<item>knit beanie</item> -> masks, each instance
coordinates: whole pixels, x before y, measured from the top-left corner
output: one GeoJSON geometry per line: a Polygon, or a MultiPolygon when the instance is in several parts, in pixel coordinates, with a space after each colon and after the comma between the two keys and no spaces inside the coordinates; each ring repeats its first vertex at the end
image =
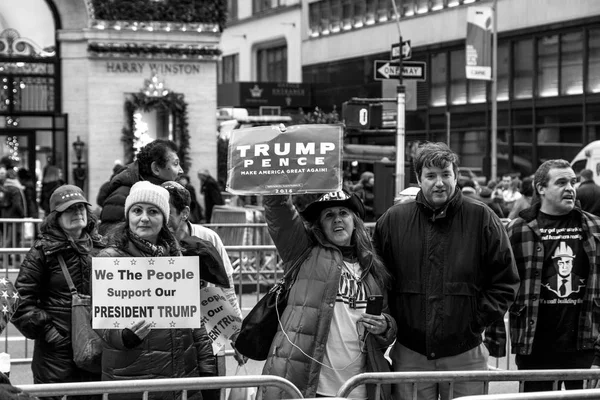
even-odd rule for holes
{"type": "Polygon", "coordinates": [[[170,213],[169,198],[169,194],[167,190],[160,186],[153,184],[148,181],[139,181],[132,186],[130,192],[125,201],[125,217],[127,218],[129,209],[135,204],[140,203],[152,204],[161,210],[166,222],[168,220],[170,213]]]}

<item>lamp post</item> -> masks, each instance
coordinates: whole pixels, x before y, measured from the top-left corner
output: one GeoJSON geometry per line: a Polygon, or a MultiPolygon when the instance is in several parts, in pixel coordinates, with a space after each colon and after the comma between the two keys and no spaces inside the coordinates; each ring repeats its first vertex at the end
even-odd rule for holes
{"type": "Polygon", "coordinates": [[[82,141],[81,141],[79,136],[77,136],[77,140],[72,143],[76,158],[76,161],[72,163],[76,166],[73,170],[73,174],[75,185],[79,187],[83,190],[87,174],[87,170],[85,166],[86,162],[82,161],[83,151],[86,144],[82,141]]]}

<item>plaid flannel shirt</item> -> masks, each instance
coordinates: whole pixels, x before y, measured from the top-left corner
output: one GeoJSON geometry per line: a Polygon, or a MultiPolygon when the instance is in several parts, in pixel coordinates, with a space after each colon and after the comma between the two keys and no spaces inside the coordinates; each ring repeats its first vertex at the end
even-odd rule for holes
{"type": "MultiPolygon", "coordinates": [[[[544,247],[541,240],[541,233],[536,219],[540,208],[539,204],[522,212],[519,217],[511,221],[507,228],[513,251],[521,280],[520,290],[515,301],[509,310],[509,320],[512,354],[531,355],[538,316],[542,272],[544,257],[544,247]]],[[[577,350],[590,350],[594,348],[594,342],[599,339],[600,309],[600,218],[582,210],[576,206],[575,211],[580,213],[583,233],[583,248],[588,258],[590,267],[586,290],[579,319],[577,346],[577,350]]],[[[506,332],[503,319],[486,329],[485,342],[492,356],[501,357],[506,356],[506,332]]]]}

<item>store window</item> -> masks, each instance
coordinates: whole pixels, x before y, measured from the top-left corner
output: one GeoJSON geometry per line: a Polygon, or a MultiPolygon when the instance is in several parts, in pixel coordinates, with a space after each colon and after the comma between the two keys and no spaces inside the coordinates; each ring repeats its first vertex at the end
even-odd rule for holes
{"type": "Polygon", "coordinates": [[[423,14],[429,12],[430,0],[416,0],[415,6],[417,15],[418,14],[423,14]]]}
{"type": "Polygon", "coordinates": [[[320,4],[320,33],[324,35],[328,35],[330,32],[330,5],[328,1],[323,1],[317,4],[320,4]]]}
{"type": "Polygon", "coordinates": [[[540,97],[558,96],[558,59],[559,39],[558,35],[552,35],[539,38],[537,42],[537,49],[538,93],[540,97]]]}
{"type": "Polygon", "coordinates": [[[221,78],[218,83],[228,83],[235,82],[239,81],[239,54],[235,54],[222,57],[221,68],[221,78]]]}
{"type": "Polygon", "coordinates": [[[600,93],[600,29],[589,29],[588,48],[588,84],[587,91],[593,93],[600,93]]]}
{"type": "Polygon", "coordinates": [[[574,95],[583,93],[583,48],[584,42],[583,31],[569,33],[561,35],[561,89],[560,91],[561,95],[574,95]]]}
{"type": "Polygon", "coordinates": [[[498,49],[497,52],[498,56],[497,71],[497,101],[507,101],[509,98],[509,82],[510,60],[510,50],[509,43],[503,43],[498,45],[498,49]]]}
{"type": "Polygon", "coordinates": [[[282,0],[253,0],[253,14],[263,12],[268,10],[274,8],[281,6],[282,0]]]}
{"type": "Polygon", "coordinates": [[[376,23],[378,19],[378,5],[379,1],[377,0],[366,0],[366,5],[365,24],[368,25],[372,25],[376,23]]]}
{"type": "Polygon", "coordinates": [[[472,104],[483,103],[487,101],[487,85],[488,81],[484,80],[479,80],[469,79],[468,82],[468,102],[472,104]]]}
{"type": "Polygon", "coordinates": [[[444,51],[444,53],[433,54],[431,57],[431,73],[430,96],[430,105],[434,107],[440,106],[444,106],[447,104],[446,93],[447,71],[447,55],[444,51]]]}
{"type": "Polygon", "coordinates": [[[353,23],[354,9],[354,5],[352,0],[342,0],[342,29],[347,30],[352,29],[353,23]]]}
{"type": "Polygon", "coordinates": [[[467,101],[467,91],[465,65],[466,62],[464,48],[460,50],[452,51],[450,54],[450,74],[451,78],[450,83],[450,104],[455,105],[465,104],[467,101]]]}
{"type": "Polygon", "coordinates": [[[514,69],[513,92],[514,99],[526,99],[532,97],[533,79],[533,40],[529,39],[518,41],[514,43],[514,69]]]}
{"type": "Polygon", "coordinates": [[[336,33],[341,31],[342,27],[342,7],[341,0],[330,0],[330,28],[332,33],[336,33]]]}
{"type": "Polygon", "coordinates": [[[356,28],[360,28],[364,25],[366,14],[366,0],[354,0],[354,16],[353,27],[356,28]]]}
{"type": "Polygon", "coordinates": [[[310,24],[309,25],[310,35],[314,37],[319,35],[320,31],[320,7],[321,3],[310,3],[309,6],[309,20],[310,24]]]}
{"type": "Polygon", "coordinates": [[[230,21],[237,20],[238,18],[238,0],[227,0],[228,17],[230,21]]]}
{"type": "Polygon", "coordinates": [[[275,47],[260,49],[257,52],[257,80],[260,82],[287,82],[287,44],[275,47]]]}

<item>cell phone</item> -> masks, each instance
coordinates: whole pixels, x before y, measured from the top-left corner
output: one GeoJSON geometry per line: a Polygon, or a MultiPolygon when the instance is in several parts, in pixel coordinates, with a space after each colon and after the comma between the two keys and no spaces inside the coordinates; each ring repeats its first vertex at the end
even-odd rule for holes
{"type": "Polygon", "coordinates": [[[367,314],[376,315],[380,315],[382,311],[383,305],[383,295],[369,295],[367,299],[367,303],[366,312],[367,314]]]}

